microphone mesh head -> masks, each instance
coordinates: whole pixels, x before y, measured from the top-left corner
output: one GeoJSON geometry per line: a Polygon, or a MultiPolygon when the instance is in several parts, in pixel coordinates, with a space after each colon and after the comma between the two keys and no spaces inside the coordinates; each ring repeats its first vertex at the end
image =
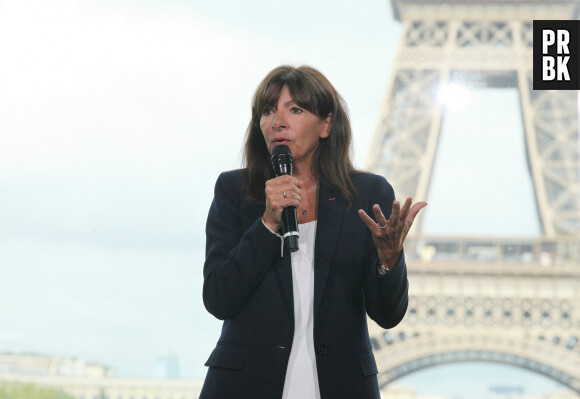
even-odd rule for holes
{"type": "Polygon", "coordinates": [[[286,145],[281,144],[276,146],[272,149],[272,154],[271,158],[272,166],[277,177],[283,175],[292,175],[293,171],[293,157],[290,148],[286,145]]]}
{"type": "Polygon", "coordinates": [[[281,144],[275,146],[272,151],[272,157],[282,154],[292,154],[290,149],[287,145],[283,144],[281,144]]]}

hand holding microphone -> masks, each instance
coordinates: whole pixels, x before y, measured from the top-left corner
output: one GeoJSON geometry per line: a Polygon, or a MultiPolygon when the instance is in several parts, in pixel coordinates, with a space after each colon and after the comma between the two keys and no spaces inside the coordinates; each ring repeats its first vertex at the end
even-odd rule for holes
{"type": "Polygon", "coordinates": [[[266,182],[266,208],[263,218],[264,223],[273,231],[278,232],[284,237],[285,245],[292,253],[298,249],[298,226],[296,212],[296,208],[299,204],[300,198],[300,190],[302,183],[292,176],[293,164],[292,154],[288,146],[284,145],[279,145],[273,148],[272,157],[272,165],[277,177],[266,182]]]}

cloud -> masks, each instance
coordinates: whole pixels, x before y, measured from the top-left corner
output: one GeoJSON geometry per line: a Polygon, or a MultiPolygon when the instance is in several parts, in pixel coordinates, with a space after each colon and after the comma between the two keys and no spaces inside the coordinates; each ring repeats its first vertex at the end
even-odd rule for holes
{"type": "Polygon", "coordinates": [[[83,241],[98,245],[158,247],[200,245],[203,241],[203,228],[218,171],[237,167],[249,108],[248,104],[255,80],[247,77],[257,59],[245,61],[244,72],[232,74],[232,66],[248,59],[247,55],[258,50],[249,37],[175,8],[142,8],[124,4],[93,9],[89,3],[60,2],[50,5],[40,2],[34,6],[5,5],[0,18],[0,50],[10,62],[0,63],[0,116],[3,131],[0,149],[0,180],[4,189],[0,204],[3,226],[0,230],[1,237],[30,237],[61,241],[83,241]]]}
{"type": "MultiPolygon", "coordinates": [[[[169,159],[179,156],[198,156],[204,159],[206,153],[198,143],[213,137],[219,132],[233,135],[238,129],[230,129],[237,121],[230,108],[208,109],[206,104],[214,104],[240,77],[231,75],[231,64],[254,50],[250,42],[238,34],[213,26],[203,19],[169,9],[150,13],[142,10],[123,7],[97,13],[85,13],[81,7],[66,7],[57,2],[56,7],[40,5],[32,10],[14,7],[8,10],[0,20],[2,37],[0,49],[8,61],[0,65],[2,96],[0,110],[5,138],[0,149],[0,163],[12,166],[26,164],[27,169],[34,165],[45,168],[48,164],[73,162],[110,157],[128,160],[151,157],[169,159]]],[[[238,103],[237,90],[231,89],[231,101],[238,103]]],[[[219,99],[223,105],[228,99],[219,99]]]]}

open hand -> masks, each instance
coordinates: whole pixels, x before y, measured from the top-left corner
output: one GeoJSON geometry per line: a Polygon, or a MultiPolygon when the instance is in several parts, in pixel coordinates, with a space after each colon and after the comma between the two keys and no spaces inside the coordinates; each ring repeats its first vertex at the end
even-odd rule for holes
{"type": "Polygon", "coordinates": [[[359,209],[359,215],[363,221],[371,231],[375,245],[377,249],[380,261],[387,268],[392,269],[396,264],[402,251],[404,241],[419,211],[428,204],[424,201],[418,202],[411,206],[412,202],[412,198],[408,197],[401,209],[399,201],[394,201],[391,216],[387,221],[378,204],[373,205],[376,222],[363,211],[365,210],[359,209]]]}

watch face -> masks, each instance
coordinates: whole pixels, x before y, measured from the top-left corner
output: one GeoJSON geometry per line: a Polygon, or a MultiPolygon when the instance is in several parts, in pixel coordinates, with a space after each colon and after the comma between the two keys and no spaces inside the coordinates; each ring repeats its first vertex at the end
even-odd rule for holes
{"type": "Polygon", "coordinates": [[[378,276],[382,276],[391,271],[389,269],[383,265],[382,264],[378,264],[377,267],[377,274],[378,276]]]}

